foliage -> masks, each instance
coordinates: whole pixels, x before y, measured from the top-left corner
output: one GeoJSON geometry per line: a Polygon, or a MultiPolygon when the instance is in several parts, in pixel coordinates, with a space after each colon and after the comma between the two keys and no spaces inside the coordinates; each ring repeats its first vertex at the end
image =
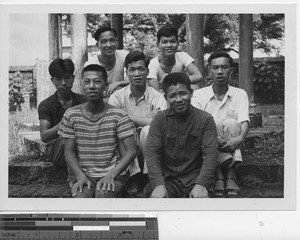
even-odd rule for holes
{"type": "Polygon", "coordinates": [[[35,130],[36,126],[38,125],[38,121],[37,110],[36,109],[32,110],[28,110],[25,112],[19,112],[19,111],[12,113],[9,114],[9,149],[9,157],[12,159],[25,157],[23,156],[31,156],[33,152],[36,156],[35,146],[34,146],[28,142],[26,142],[22,134],[22,132],[35,130]]]}
{"type": "MultiPolygon", "coordinates": [[[[254,92],[256,102],[265,103],[280,103],[284,102],[284,69],[280,69],[280,65],[273,62],[262,61],[254,63],[254,92]]],[[[285,66],[282,64],[282,68],[285,66]]]]}
{"type": "Polygon", "coordinates": [[[262,135],[261,137],[257,138],[254,139],[253,145],[252,147],[247,149],[243,149],[243,156],[251,157],[255,157],[257,159],[262,159],[266,158],[269,159],[273,158],[277,159],[285,157],[284,156],[284,131],[280,131],[282,132],[272,132],[269,134],[262,135]]]}
{"type": "Polygon", "coordinates": [[[19,71],[12,74],[9,77],[9,112],[12,113],[16,111],[20,111],[21,109],[21,104],[24,103],[24,99],[22,94],[23,80],[21,73],[19,71]]]}
{"type": "Polygon", "coordinates": [[[272,52],[273,51],[277,52],[279,47],[278,47],[272,44],[270,40],[275,39],[279,40],[283,40],[284,34],[284,15],[282,14],[255,14],[253,17],[253,33],[254,31],[253,40],[254,46],[252,46],[256,49],[261,49],[267,54],[272,52]]]}
{"type": "Polygon", "coordinates": [[[239,28],[238,21],[238,14],[207,14],[207,18],[205,27],[204,31],[204,35],[208,40],[204,46],[204,50],[207,54],[217,49],[225,49],[229,51],[233,50],[238,53],[237,47],[239,34],[238,32],[239,28]]]}
{"type": "Polygon", "coordinates": [[[245,176],[243,176],[239,181],[239,183],[246,187],[251,188],[257,189],[260,188],[264,181],[260,178],[255,176],[249,175],[245,176]]]}
{"type": "MultiPolygon", "coordinates": [[[[163,25],[170,24],[179,30],[179,40],[183,45],[183,49],[186,41],[186,31],[185,26],[186,14],[147,14],[145,13],[137,14],[123,13],[124,31],[124,44],[125,48],[131,49],[132,46],[143,49],[151,49],[156,43],[156,33],[163,25]],[[125,36],[129,34],[134,38],[134,40],[125,36]]],[[[205,53],[210,53],[217,49],[224,49],[228,51],[232,50],[232,51],[238,52],[239,27],[238,18],[238,14],[205,14],[205,26],[204,30],[205,42],[204,49],[205,53]]],[[[277,54],[279,47],[272,44],[272,39],[282,40],[284,35],[284,14],[253,14],[253,31],[254,49],[260,49],[266,53],[276,52],[277,54]]],[[[110,25],[111,14],[87,14],[87,19],[88,23],[87,30],[93,34],[100,25],[110,25]]],[[[70,14],[62,14],[62,26],[65,34],[69,36],[71,31],[70,24],[70,14]]],[[[153,52],[150,51],[151,56],[156,50],[153,52]]]]}

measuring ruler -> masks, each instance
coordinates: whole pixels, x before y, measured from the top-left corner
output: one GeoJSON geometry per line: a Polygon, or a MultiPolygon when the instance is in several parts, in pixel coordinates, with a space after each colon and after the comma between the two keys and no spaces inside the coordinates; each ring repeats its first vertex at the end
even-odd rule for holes
{"type": "Polygon", "coordinates": [[[6,240],[21,239],[25,240],[38,239],[83,239],[87,240],[96,239],[139,239],[158,240],[158,226],[157,217],[152,214],[0,214],[0,240],[6,240]]]}

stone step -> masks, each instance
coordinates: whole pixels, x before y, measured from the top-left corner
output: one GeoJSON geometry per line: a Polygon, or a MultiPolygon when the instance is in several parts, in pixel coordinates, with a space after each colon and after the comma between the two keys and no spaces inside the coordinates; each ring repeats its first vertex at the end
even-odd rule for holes
{"type": "MultiPolygon", "coordinates": [[[[50,184],[65,183],[67,176],[67,172],[66,168],[60,168],[55,166],[48,162],[29,162],[25,163],[21,163],[9,164],[9,184],[29,184],[33,183],[50,184]]],[[[284,178],[284,162],[283,158],[276,158],[278,159],[270,158],[271,159],[264,158],[258,159],[254,157],[244,157],[244,163],[238,166],[238,176],[242,179],[251,176],[258,179],[264,183],[283,182],[284,178]]]]}
{"type": "MultiPolygon", "coordinates": [[[[283,136],[284,126],[268,126],[264,127],[250,128],[246,138],[244,142],[244,149],[254,148],[254,143],[255,141],[259,141],[263,138],[274,135],[274,134],[278,134],[282,135],[283,140],[283,136]]],[[[42,153],[46,152],[45,151],[45,143],[42,142],[40,138],[40,132],[38,131],[25,131],[27,132],[22,132],[21,134],[24,138],[26,142],[30,143],[36,146],[36,148],[42,153]]]]}
{"type": "MultiPolygon", "coordinates": [[[[17,185],[9,184],[9,198],[71,198],[69,187],[65,184],[43,184],[34,183],[27,185],[17,185]]],[[[239,184],[241,190],[239,196],[236,198],[284,198],[284,189],[282,183],[261,183],[254,186],[247,185],[242,183],[239,184]]],[[[145,198],[144,194],[140,192],[134,196],[131,196],[131,198],[145,198]]],[[[127,197],[130,198],[130,196],[127,197]]]]}
{"type": "Polygon", "coordinates": [[[262,118],[262,126],[274,126],[283,127],[284,125],[284,115],[263,115],[262,118]]]}

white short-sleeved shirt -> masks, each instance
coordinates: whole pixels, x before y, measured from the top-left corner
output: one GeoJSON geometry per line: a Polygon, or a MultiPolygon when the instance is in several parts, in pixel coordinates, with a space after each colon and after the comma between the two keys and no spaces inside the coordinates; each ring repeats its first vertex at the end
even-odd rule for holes
{"type": "Polygon", "coordinates": [[[108,103],[114,106],[122,109],[130,115],[134,115],[140,117],[152,117],[159,111],[167,109],[167,103],[163,95],[152,87],[147,86],[144,94],[137,102],[130,88],[131,85],[128,85],[112,94],[109,99],[108,103]]]}
{"type": "MultiPolygon", "coordinates": [[[[185,52],[176,52],[175,55],[175,64],[171,71],[172,72],[185,72],[188,65],[195,61],[194,60],[190,55],[185,52]]],[[[149,71],[148,78],[151,79],[157,79],[159,83],[161,83],[163,79],[168,73],[165,73],[162,69],[159,62],[158,57],[156,57],[152,59],[149,64],[149,71]]]]}
{"type": "Polygon", "coordinates": [[[196,90],[193,94],[193,96],[191,101],[192,105],[211,114],[214,118],[216,122],[216,120],[222,121],[226,119],[234,119],[241,123],[245,121],[249,121],[249,102],[247,94],[245,90],[238,88],[230,86],[222,101],[218,100],[213,91],[212,85],[207,87],[196,90]]]}
{"type": "MultiPolygon", "coordinates": [[[[119,81],[124,81],[125,76],[124,73],[124,65],[125,59],[128,53],[128,51],[126,50],[116,50],[115,54],[116,58],[116,62],[114,68],[109,71],[107,71],[108,77],[108,83],[111,83],[119,81]]],[[[101,65],[98,56],[94,56],[85,63],[85,65],[92,64],[97,64],[101,65]]]]}

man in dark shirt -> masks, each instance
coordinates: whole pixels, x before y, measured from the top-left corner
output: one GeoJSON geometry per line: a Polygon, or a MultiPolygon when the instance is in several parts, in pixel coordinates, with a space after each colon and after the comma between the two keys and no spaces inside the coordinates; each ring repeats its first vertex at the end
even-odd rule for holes
{"type": "Polygon", "coordinates": [[[66,165],[64,154],[64,139],[57,134],[63,115],[68,108],[75,106],[82,103],[86,101],[86,98],[82,95],[77,94],[71,91],[73,85],[74,79],[74,63],[69,59],[64,59],[58,58],[53,60],[50,64],[48,69],[51,76],[51,80],[55,87],[57,91],[52,95],[46,99],[41,102],[38,107],[38,112],[40,123],[40,132],[41,140],[46,143],[46,154],[48,158],[54,165],[62,167],[66,165]]]}
{"type": "Polygon", "coordinates": [[[149,134],[147,140],[147,144],[146,159],[148,167],[148,174],[153,190],[151,196],[155,198],[176,197],[182,197],[201,198],[208,197],[208,192],[212,190],[215,175],[218,143],[215,123],[213,117],[206,112],[195,108],[191,105],[192,90],[188,76],[183,73],[171,73],[164,78],[163,83],[163,88],[165,96],[170,108],[164,111],[158,112],[151,122],[149,134]]]}

